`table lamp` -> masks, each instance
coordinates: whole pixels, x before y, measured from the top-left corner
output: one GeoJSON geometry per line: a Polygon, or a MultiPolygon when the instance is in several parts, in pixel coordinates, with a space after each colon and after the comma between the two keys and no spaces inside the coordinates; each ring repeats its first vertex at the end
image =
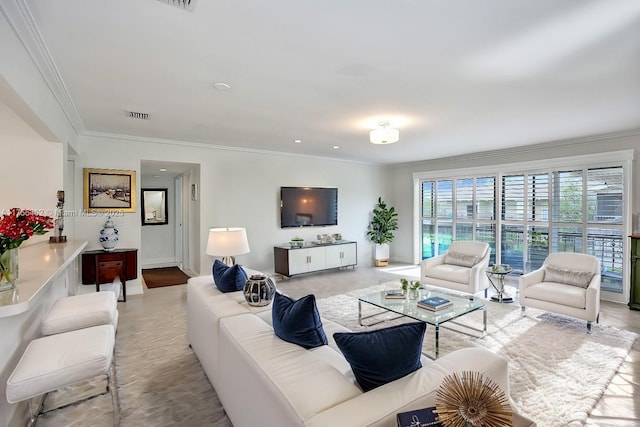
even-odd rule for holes
{"type": "Polygon", "coordinates": [[[250,252],[245,228],[235,227],[227,227],[225,228],[210,228],[206,250],[207,255],[222,257],[222,261],[231,267],[235,262],[234,256],[245,254],[250,252]]]}

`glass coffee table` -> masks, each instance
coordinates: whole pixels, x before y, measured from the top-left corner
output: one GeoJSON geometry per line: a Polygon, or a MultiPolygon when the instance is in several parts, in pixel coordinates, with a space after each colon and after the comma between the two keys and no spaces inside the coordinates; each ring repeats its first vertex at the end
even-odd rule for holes
{"type": "MultiPolygon", "coordinates": [[[[485,301],[480,298],[465,294],[452,292],[439,288],[427,287],[419,290],[416,298],[412,299],[407,296],[403,299],[391,299],[385,298],[385,291],[373,293],[361,296],[358,300],[358,321],[361,326],[371,326],[381,323],[405,317],[424,322],[434,327],[435,333],[435,360],[439,355],[439,330],[442,325],[449,322],[477,332],[481,332],[483,337],[486,333],[487,327],[487,315],[485,301]],[[439,296],[451,300],[453,305],[437,311],[432,311],[418,307],[417,302],[430,296],[439,296]],[[483,310],[483,328],[479,329],[453,321],[477,310],[483,310]],[[363,302],[383,310],[363,317],[362,307],[363,302]],[[370,319],[393,312],[399,316],[387,317],[381,320],[374,320],[369,323],[363,323],[365,319],[370,319]]],[[[460,333],[467,333],[457,329],[447,328],[460,333]]]]}

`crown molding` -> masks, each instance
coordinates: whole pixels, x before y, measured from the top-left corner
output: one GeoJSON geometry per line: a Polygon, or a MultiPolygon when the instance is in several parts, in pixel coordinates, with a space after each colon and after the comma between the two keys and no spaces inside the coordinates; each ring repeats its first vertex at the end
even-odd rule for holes
{"type": "Polygon", "coordinates": [[[85,127],[78,111],[52,57],[28,7],[25,0],[3,0],[0,4],[0,9],[14,32],[23,45],[39,71],[48,87],[78,136],[84,132],[85,127]]]}
{"type": "Polygon", "coordinates": [[[523,146],[495,150],[478,152],[442,158],[421,160],[405,163],[403,165],[412,164],[421,164],[431,162],[440,162],[445,161],[450,162],[479,160],[489,158],[494,159],[498,157],[503,157],[516,154],[521,155],[529,153],[537,153],[547,151],[551,148],[566,147],[588,144],[600,144],[615,140],[633,139],[640,140],[640,129],[633,129],[623,131],[559,140],[542,142],[523,146]]]}
{"type": "Polygon", "coordinates": [[[317,156],[280,151],[267,150],[219,145],[206,143],[188,141],[146,137],[89,131],[85,131],[81,136],[86,137],[100,138],[138,143],[149,143],[199,148],[204,149],[228,151],[287,157],[314,159],[345,163],[380,166],[379,163],[368,162],[346,159],[335,158],[324,156],[317,156]]]}

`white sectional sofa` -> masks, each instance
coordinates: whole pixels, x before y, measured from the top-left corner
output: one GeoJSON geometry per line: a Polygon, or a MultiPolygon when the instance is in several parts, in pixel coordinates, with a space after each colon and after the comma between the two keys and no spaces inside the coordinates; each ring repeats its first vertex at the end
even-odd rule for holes
{"type": "Polygon", "coordinates": [[[330,344],[308,350],[280,339],[273,332],[270,307],[250,307],[244,300],[242,292],[222,293],[216,289],[211,276],[189,278],[187,299],[188,333],[190,343],[235,427],[264,426],[292,427],[297,426],[321,427],[332,426],[375,426],[396,427],[396,413],[435,405],[436,390],[445,376],[455,371],[470,370],[479,372],[497,382],[508,395],[509,389],[507,360],[482,348],[467,348],[450,353],[434,361],[423,358],[423,367],[404,377],[365,393],[358,386],[349,365],[340,352],[332,348],[334,332],[348,330],[328,319],[323,319],[323,326],[330,344]]]}

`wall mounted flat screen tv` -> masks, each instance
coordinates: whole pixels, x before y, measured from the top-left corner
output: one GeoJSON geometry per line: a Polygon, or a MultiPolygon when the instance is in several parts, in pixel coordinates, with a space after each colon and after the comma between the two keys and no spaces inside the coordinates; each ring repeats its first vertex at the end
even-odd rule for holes
{"type": "Polygon", "coordinates": [[[294,227],[319,226],[328,226],[337,225],[338,209],[338,188],[281,187],[281,228],[294,227]]]}

